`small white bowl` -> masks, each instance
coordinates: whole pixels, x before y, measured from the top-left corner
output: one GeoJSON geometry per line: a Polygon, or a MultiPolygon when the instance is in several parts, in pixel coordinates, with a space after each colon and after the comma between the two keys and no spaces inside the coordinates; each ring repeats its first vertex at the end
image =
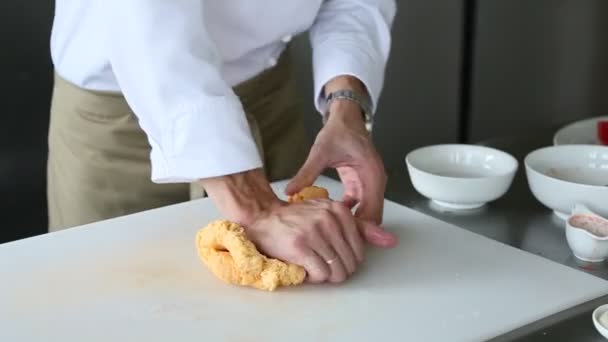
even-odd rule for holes
{"type": "Polygon", "coordinates": [[[562,145],[542,148],[529,153],[524,160],[529,186],[534,196],[543,204],[554,211],[557,216],[565,220],[569,215],[576,203],[582,203],[601,216],[608,218],[608,147],[593,145],[562,145]]]}
{"type": "Polygon", "coordinates": [[[568,125],[559,130],[554,136],[553,141],[554,145],[586,144],[595,145],[602,145],[597,134],[597,125],[599,121],[608,121],[608,116],[601,116],[603,117],[598,117],[581,120],[568,125]]]}
{"type": "Polygon", "coordinates": [[[601,315],[608,311],[608,304],[605,304],[598,307],[594,310],[592,314],[592,318],[594,325],[600,334],[607,339],[608,339],[608,328],[603,326],[600,322],[600,319],[601,315]]]}
{"type": "Polygon", "coordinates": [[[407,166],[413,186],[419,193],[435,202],[439,206],[455,210],[462,210],[479,208],[488,202],[495,200],[505,194],[512,182],[518,166],[517,160],[509,154],[492,148],[474,145],[454,144],[425,146],[410,152],[406,157],[407,166]]]}
{"type": "Polygon", "coordinates": [[[594,213],[583,205],[577,203],[571,215],[566,222],[566,236],[568,244],[573,253],[578,259],[588,262],[601,262],[608,258],[608,220],[594,213]],[[586,226],[595,226],[595,230],[590,230],[582,229],[586,226]],[[598,236],[596,231],[600,231],[604,233],[598,236]]]}

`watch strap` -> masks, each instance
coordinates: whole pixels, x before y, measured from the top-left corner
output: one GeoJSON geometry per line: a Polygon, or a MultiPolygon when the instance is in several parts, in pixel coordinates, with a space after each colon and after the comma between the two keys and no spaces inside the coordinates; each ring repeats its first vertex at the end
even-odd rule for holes
{"type": "Polygon", "coordinates": [[[364,97],[355,92],[351,90],[338,90],[331,93],[326,97],[325,104],[325,112],[323,116],[323,124],[327,121],[329,113],[329,109],[332,102],[339,99],[351,101],[359,105],[362,111],[365,124],[365,126],[368,132],[371,132],[373,124],[373,119],[371,101],[366,97],[364,97]]]}

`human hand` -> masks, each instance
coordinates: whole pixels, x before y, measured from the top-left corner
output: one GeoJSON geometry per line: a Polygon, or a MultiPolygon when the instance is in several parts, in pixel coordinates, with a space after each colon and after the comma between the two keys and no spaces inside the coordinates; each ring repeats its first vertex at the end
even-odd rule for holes
{"type": "Polygon", "coordinates": [[[364,252],[363,243],[359,231],[376,231],[381,230],[374,223],[357,220],[343,203],[326,200],[312,200],[304,202],[289,204],[279,200],[274,194],[261,168],[241,173],[206,179],[200,181],[216,205],[226,218],[243,226],[249,239],[257,246],[259,250],[268,256],[303,266],[307,272],[309,282],[341,282],[356,270],[358,263],[362,261],[364,252]]]}
{"type": "Polygon", "coordinates": [[[354,215],[361,220],[375,223],[371,225],[366,225],[362,227],[361,233],[365,240],[377,246],[388,247],[394,246],[397,242],[396,236],[377,227],[382,221],[385,188],[387,179],[381,158],[377,152],[365,127],[360,108],[355,103],[348,101],[335,101],[332,105],[330,118],[317,136],[306,161],[297,174],[287,186],[286,193],[290,195],[299,191],[306,186],[312,185],[318,176],[328,167],[336,168],[344,187],[344,194],[341,201],[349,208],[359,204],[354,215]]]}
{"type": "Polygon", "coordinates": [[[264,254],[286,261],[303,266],[307,273],[308,281],[317,283],[327,281],[336,283],[344,281],[350,275],[354,273],[364,256],[363,242],[358,230],[373,229],[379,229],[373,223],[357,220],[346,206],[341,203],[328,200],[311,200],[303,202],[290,204],[284,203],[262,213],[250,224],[246,228],[247,235],[264,254]]]}

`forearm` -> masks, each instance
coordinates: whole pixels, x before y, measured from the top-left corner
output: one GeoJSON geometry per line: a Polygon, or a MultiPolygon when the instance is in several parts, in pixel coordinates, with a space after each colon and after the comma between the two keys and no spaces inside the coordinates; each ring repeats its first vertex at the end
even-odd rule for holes
{"type": "Polygon", "coordinates": [[[246,227],[252,223],[260,214],[282,204],[273,191],[262,169],[255,169],[239,173],[216,177],[203,179],[199,181],[209,196],[214,202],[222,214],[228,219],[241,224],[246,227]]]}

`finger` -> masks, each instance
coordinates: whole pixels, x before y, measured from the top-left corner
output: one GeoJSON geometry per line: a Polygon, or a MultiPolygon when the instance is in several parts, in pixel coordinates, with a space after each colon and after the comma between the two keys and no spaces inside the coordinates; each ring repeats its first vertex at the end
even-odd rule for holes
{"type": "MultiPolygon", "coordinates": [[[[357,260],[354,253],[345,238],[343,231],[347,230],[339,224],[339,226],[324,227],[325,235],[339,259],[343,265],[348,275],[349,275],[355,272],[357,265],[357,260]]],[[[356,232],[356,227],[354,229],[356,232]]]]}
{"type": "Polygon", "coordinates": [[[334,257],[332,258],[327,258],[326,263],[329,267],[331,272],[329,276],[328,281],[332,283],[339,283],[345,281],[348,277],[347,269],[344,265],[343,261],[338,257],[336,252],[333,253],[334,257]]]}
{"type": "Polygon", "coordinates": [[[358,227],[356,220],[348,209],[344,207],[340,207],[338,203],[334,203],[337,207],[335,210],[338,220],[342,223],[343,231],[343,235],[351,250],[355,257],[356,261],[362,262],[364,257],[364,243],[360,233],[358,227]]]}
{"type": "Polygon", "coordinates": [[[304,188],[313,184],[314,182],[325,169],[327,167],[324,155],[313,145],[307,159],[298,172],[291,180],[286,187],[285,192],[288,196],[298,192],[304,188]]]}
{"type": "Polygon", "coordinates": [[[311,202],[323,209],[320,213],[319,221],[321,234],[336,252],[346,269],[349,275],[355,272],[358,262],[363,260],[363,244],[354,218],[352,214],[342,203],[319,199],[311,202]]]}
{"type": "Polygon", "coordinates": [[[379,165],[369,165],[360,169],[360,175],[363,189],[360,203],[355,214],[356,217],[380,224],[382,220],[384,201],[384,196],[386,184],[386,178],[383,167],[380,163],[379,165]]]}
{"type": "Polygon", "coordinates": [[[312,249],[320,256],[325,264],[329,267],[330,273],[327,279],[331,282],[340,282],[345,280],[347,276],[347,272],[343,262],[339,254],[334,249],[329,241],[327,241],[321,230],[323,228],[318,228],[320,229],[311,231],[309,244],[312,249]]]}
{"type": "Polygon", "coordinates": [[[370,195],[369,197],[363,198],[359,204],[355,213],[355,217],[368,221],[370,221],[378,224],[382,222],[384,202],[383,195],[380,199],[379,197],[370,195]]]}
{"type": "Polygon", "coordinates": [[[361,234],[366,241],[375,246],[380,247],[388,248],[396,246],[398,242],[398,239],[396,235],[392,233],[386,231],[379,226],[372,222],[362,220],[358,220],[358,224],[361,234]]]}
{"type": "MultiPolygon", "coordinates": [[[[346,210],[341,204],[328,201],[324,201],[319,204],[325,209],[321,211],[322,216],[319,220],[320,225],[319,228],[322,234],[337,254],[349,275],[356,271],[357,263],[355,255],[345,238],[345,231],[350,228],[355,234],[359,234],[355,226],[352,222],[350,227],[345,227],[344,224],[348,224],[348,221],[343,222],[337,211],[345,212],[346,210]]],[[[352,214],[348,213],[351,216],[352,218],[352,214]]]]}
{"type": "Polygon", "coordinates": [[[341,201],[351,209],[358,203],[361,196],[361,184],[359,179],[359,175],[355,168],[348,166],[341,167],[337,167],[336,169],[340,177],[340,179],[344,188],[344,193],[341,201]]]}
{"type": "Polygon", "coordinates": [[[358,197],[360,191],[359,184],[360,186],[359,178],[359,174],[357,171],[357,166],[359,163],[348,164],[350,163],[345,163],[342,165],[335,168],[343,185],[346,193],[354,197],[358,197]]]}
{"type": "Polygon", "coordinates": [[[320,283],[324,282],[328,280],[331,273],[329,266],[321,256],[311,249],[308,249],[304,254],[303,260],[300,264],[305,268],[307,275],[307,281],[313,283],[320,283]]]}

